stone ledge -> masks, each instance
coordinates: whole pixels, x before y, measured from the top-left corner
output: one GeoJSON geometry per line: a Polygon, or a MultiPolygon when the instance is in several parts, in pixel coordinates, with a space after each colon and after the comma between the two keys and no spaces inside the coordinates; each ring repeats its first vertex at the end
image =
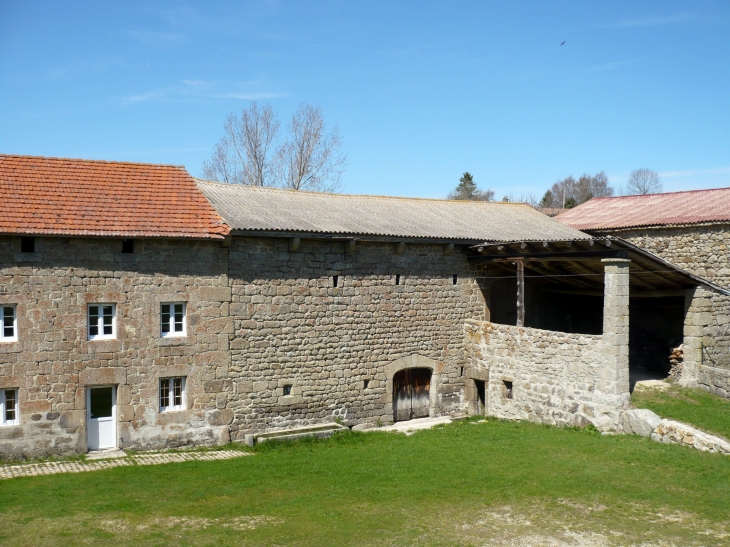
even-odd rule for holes
{"type": "Polygon", "coordinates": [[[730,441],[722,438],[702,431],[689,425],[679,422],[671,420],[662,420],[651,435],[652,440],[668,444],[678,444],[691,447],[700,451],[718,453],[730,455],[730,441]]]}

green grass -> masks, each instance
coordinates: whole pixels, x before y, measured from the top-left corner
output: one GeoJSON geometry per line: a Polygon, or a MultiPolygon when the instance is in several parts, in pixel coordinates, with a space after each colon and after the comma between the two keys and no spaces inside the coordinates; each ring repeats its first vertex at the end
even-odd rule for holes
{"type": "Polygon", "coordinates": [[[663,418],[672,419],[688,423],[708,432],[730,439],[730,399],[719,397],[698,389],[684,388],[674,385],[665,390],[651,389],[636,390],[632,396],[632,405],[638,408],[648,408],[663,418]]]}
{"type": "Polygon", "coordinates": [[[562,429],[526,423],[490,421],[482,422],[465,421],[410,436],[381,433],[344,433],[330,440],[261,445],[254,456],[231,460],[111,469],[106,471],[0,481],[0,545],[7,547],[34,545],[192,546],[519,545],[561,545],[662,545],[661,540],[679,545],[730,545],[730,458],[657,443],[635,436],[602,436],[588,430],[562,429]]]}

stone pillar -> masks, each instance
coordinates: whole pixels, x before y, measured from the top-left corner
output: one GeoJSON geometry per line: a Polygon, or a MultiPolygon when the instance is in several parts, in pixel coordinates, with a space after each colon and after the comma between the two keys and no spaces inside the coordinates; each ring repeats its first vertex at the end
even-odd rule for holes
{"type": "Polygon", "coordinates": [[[605,268],[604,283],[603,351],[605,365],[601,375],[601,389],[608,397],[608,403],[619,408],[627,408],[630,400],[629,373],[629,271],[630,259],[602,259],[605,268]]]}
{"type": "Polygon", "coordinates": [[[699,374],[703,359],[703,339],[706,327],[712,319],[710,299],[701,286],[696,288],[685,291],[685,319],[683,333],[683,344],[684,342],[682,373],[680,384],[689,387],[698,387],[699,374]]]}

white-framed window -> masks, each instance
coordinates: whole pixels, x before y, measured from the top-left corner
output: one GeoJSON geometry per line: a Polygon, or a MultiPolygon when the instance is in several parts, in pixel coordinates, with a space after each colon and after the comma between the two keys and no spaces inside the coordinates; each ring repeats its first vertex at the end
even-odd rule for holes
{"type": "Polygon", "coordinates": [[[185,410],[185,391],[186,377],[175,377],[171,378],[160,378],[160,412],[181,410],[185,410]]]}
{"type": "Polygon", "coordinates": [[[175,303],[161,303],[160,311],[161,321],[161,337],[175,337],[186,336],[186,304],[181,302],[175,303]]]}
{"type": "Polygon", "coordinates": [[[116,338],[116,304],[89,304],[88,309],[88,340],[105,339],[112,339],[116,338]]]}
{"type": "Polygon", "coordinates": [[[0,389],[0,426],[19,425],[18,391],[17,388],[12,388],[8,389],[0,389]]]}
{"type": "Polygon", "coordinates": [[[17,322],[17,309],[16,305],[3,304],[5,305],[0,305],[0,342],[12,342],[17,341],[18,337],[17,322]]]}

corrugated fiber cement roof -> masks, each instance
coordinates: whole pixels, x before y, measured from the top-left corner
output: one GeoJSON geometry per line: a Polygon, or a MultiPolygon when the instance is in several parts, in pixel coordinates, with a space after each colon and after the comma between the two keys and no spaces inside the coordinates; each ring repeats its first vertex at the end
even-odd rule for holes
{"type": "Polygon", "coordinates": [[[307,192],[227,184],[196,179],[198,186],[234,231],[292,232],[444,239],[476,241],[580,239],[590,237],[573,228],[557,222],[524,204],[388,197],[307,192]]]}

